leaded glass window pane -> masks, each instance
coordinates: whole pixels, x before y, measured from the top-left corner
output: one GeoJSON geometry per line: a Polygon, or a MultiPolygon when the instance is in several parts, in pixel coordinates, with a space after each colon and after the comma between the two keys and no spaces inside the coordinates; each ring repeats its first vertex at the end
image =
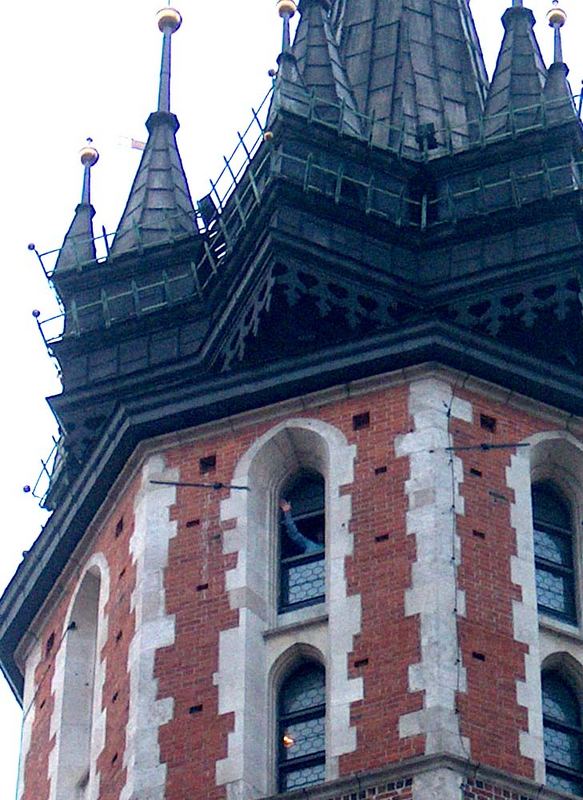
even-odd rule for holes
{"type": "Polygon", "coordinates": [[[283,613],[325,601],[325,487],[323,477],[317,473],[309,471],[302,471],[293,477],[284,490],[280,502],[281,511],[280,526],[280,576],[279,611],[283,613]]]}
{"type": "Polygon", "coordinates": [[[573,538],[570,509],[568,505],[555,489],[547,483],[534,486],[532,494],[537,597],[539,608],[542,612],[572,623],[577,623],[577,614],[575,592],[575,576],[573,554],[573,538]]]}
{"type": "Polygon", "coordinates": [[[306,664],[297,669],[283,684],[279,698],[278,745],[279,755],[278,759],[279,791],[285,791],[322,782],[325,778],[325,672],[318,664],[306,664]]]}
{"type": "Polygon", "coordinates": [[[552,788],[578,795],[583,795],[583,740],[579,705],[577,697],[569,685],[556,673],[547,673],[542,677],[543,703],[543,718],[545,757],[547,772],[547,784],[552,788]]]}

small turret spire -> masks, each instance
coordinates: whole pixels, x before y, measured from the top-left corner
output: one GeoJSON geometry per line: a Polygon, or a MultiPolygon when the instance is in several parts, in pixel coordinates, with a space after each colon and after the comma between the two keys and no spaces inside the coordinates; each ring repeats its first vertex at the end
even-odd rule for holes
{"type": "Polygon", "coordinates": [[[547,119],[552,123],[566,122],[578,117],[573,100],[571,88],[568,81],[569,70],[563,59],[562,36],[561,32],[567,20],[567,13],[558,6],[558,0],[553,0],[553,7],[547,14],[549,25],[554,31],[554,60],[548,71],[548,77],[545,87],[544,94],[547,105],[546,109],[547,119]]]}
{"type": "Polygon", "coordinates": [[[97,162],[99,158],[99,154],[97,150],[93,145],[93,139],[89,137],[80,152],[80,159],[84,169],[84,173],[82,193],[81,204],[87,205],[91,205],[91,169],[97,162]]]}
{"type": "Polygon", "coordinates": [[[65,237],[56,262],[54,270],[55,275],[60,274],[66,270],[94,260],[96,255],[92,220],[96,212],[91,204],[91,169],[97,162],[99,158],[99,153],[93,145],[93,140],[89,137],[80,152],[80,160],[84,169],[81,201],[75,211],[75,215],[65,237]]]}
{"type": "Polygon", "coordinates": [[[182,17],[176,9],[168,6],[159,11],[157,15],[158,26],[163,35],[162,57],[157,111],[151,114],[146,124],[149,136],[132,189],[111,248],[111,255],[115,257],[148,246],[167,243],[178,236],[197,235],[196,216],[176,140],[179,124],[176,117],[170,110],[171,60],[171,37],[182,25],[182,17]]]}
{"type": "Polygon", "coordinates": [[[553,7],[548,13],[547,17],[549,22],[549,26],[554,29],[554,63],[563,63],[562,39],[561,30],[567,20],[567,15],[565,11],[558,7],[558,0],[553,0],[553,7]]]}
{"type": "Polygon", "coordinates": [[[172,36],[180,27],[182,23],[182,18],[179,12],[175,8],[167,7],[160,10],[157,15],[158,26],[163,35],[163,44],[158,104],[158,111],[170,113],[171,64],[171,42],[172,36]]]}
{"type": "Polygon", "coordinates": [[[290,51],[291,45],[291,30],[290,23],[297,10],[297,4],[292,0],[279,0],[277,5],[279,16],[282,18],[283,26],[282,54],[290,51]]]}
{"type": "Polygon", "coordinates": [[[547,77],[547,72],[534,31],[535,19],[532,11],[523,6],[522,1],[513,0],[512,7],[507,9],[502,18],[505,33],[494,73],[488,91],[485,116],[485,133],[487,137],[502,135],[530,128],[542,122],[542,96],[547,77]]]}

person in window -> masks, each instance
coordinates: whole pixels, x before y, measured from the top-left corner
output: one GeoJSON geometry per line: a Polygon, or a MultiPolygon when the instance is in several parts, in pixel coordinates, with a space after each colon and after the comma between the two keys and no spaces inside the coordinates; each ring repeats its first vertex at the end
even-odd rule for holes
{"type": "Polygon", "coordinates": [[[323,550],[324,545],[322,541],[316,542],[303,535],[299,530],[295,522],[291,513],[291,504],[286,500],[282,498],[280,502],[280,507],[283,513],[283,520],[288,537],[298,548],[301,554],[307,554],[319,552],[323,550]]]}

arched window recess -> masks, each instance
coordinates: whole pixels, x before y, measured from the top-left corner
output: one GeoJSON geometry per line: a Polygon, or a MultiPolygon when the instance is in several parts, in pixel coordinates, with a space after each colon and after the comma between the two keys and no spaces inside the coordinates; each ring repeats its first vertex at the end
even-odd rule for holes
{"type": "Polygon", "coordinates": [[[325,778],[325,729],[326,707],[325,672],[322,666],[313,662],[307,662],[294,670],[283,683],[279,693],[277,730],[278,734],[278,791],[284,792],[324,782],[325,778]]]}
{"type": "Polygon", "coordinates": [[[279,551],[279,612],[284,613],[325,601],[325,486],[323,477],[317,472],[303,470],[292,477],[287,483],[280,496],[279,551]]]}
{"type": "Polygon", "coordinates": [[[581,722],[581,711],[577,696],[569,684],[556,672],[547,672],[542,674],[542,694],[544,743],[547,785],[551,788],[583,797],[583,730],[581,722]]]}
{"type": "Polygon", "coordinates": [[[570,506],[563,496],[549,483],[540,483],[533,486],[532,497],[536,578],[538,607],[541,613],[571,624],[577,624],[576,579],[574,557],[574,537],[570,506]]]}

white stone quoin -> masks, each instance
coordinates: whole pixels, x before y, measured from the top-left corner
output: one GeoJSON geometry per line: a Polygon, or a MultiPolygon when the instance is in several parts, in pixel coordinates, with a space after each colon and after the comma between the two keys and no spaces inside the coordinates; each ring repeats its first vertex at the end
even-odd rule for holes
{"type": "Polygon", "coordinates": [[[461,737],[456,706],[456,693],[466,691],[466,672],[460,660],[457,617],[465,615],[465,594],[457,589],[457,572],[460,556],[460,541],[456,526],[456,516],[464,513],[463,499],[459,492],[463,471],[461,460],[446,448],[451,447],[450,422],[452,417],[472,422],[472,409],[470,404],[455,397],[453,386],[434,378],[414,381],[410,386],[409,409],[414,422],[414,431],[396,439],[396,456],[409,458],[410,476],[406,484],[409,507],[407,514],[407,532],[416,538],[417,561],[412,565],[412,584],[405,597],[406,616],[420,615],[421,661],[409,668],[409,691],[424,693],[424,709],[404,715],[400,719],[400,738],[426,734],[426,754],[446,752],[464,756],[469,755],[469,743],[461,737]]]}
{"type": "Polygon", "coordinates": [[[158,682],[154,675],[155,656],[158,649],[170,646],[175,642],[175,618],[166,613],[164,575],[168,562],[169,543],[177,531],[177,523],[170,520],[170,508],[176,501],[176,487],[152,485],[151,480],[179,481],[178,471],[166,469],[162,456],[151,456],[145,465],[142,474],[142,485],[135,502],[135,523],[130,548],[136,567],[136,583],[131,602],[132,608],[135,612],[136,630],[129,648],[128,671],[130,678],[130,703],[124,762],[127,772],[126,784],[120,795],[120,800],[164,800],[167,768],[161,761],[158,739],[160,727],[172,719],[174,707],[173,698],[157,699],[158,682]]]}

